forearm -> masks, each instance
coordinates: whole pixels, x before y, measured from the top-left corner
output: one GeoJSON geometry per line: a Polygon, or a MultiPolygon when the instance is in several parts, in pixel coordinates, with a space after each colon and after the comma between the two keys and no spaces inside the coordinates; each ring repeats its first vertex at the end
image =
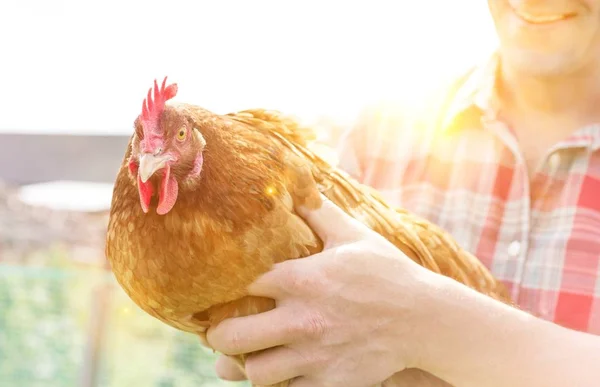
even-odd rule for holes
{"type": "Polygon", "coordinates": [[[423,334],[429,344],[424,350],[421,367],[456,386],[543,386],[547,387],[578,386],[597,386],[600,381],[600,337],[570,330],[537,318],[484,296],[451,280],[436,278],[434,288],[427,300],[430,317],[423,325],[423,334]]]}

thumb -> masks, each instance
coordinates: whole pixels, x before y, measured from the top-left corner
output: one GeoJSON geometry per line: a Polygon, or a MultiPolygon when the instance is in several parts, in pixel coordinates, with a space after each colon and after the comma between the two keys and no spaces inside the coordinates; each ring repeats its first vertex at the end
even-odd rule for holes
{"type": "Polygon", "coordinates": [[[304,206],[298,206],[296,210],[300,216],[304,219],[315,233],[327,244],[343,241],[347,241],[356,239],[360,231],[358,221],[349,215],[338,206],[321,193],[321,199],[322,203],[320,207],[315,209],[308,208],[304,206]]]}

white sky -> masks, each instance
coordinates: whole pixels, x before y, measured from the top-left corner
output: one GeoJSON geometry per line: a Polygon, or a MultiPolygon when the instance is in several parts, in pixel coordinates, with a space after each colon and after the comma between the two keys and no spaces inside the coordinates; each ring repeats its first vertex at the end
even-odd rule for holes
{"type": "Polygon", "coordinates": [[[195,103],[220,113],[252,107],[273,108],[304,116],[324,114],[340,117],[354,114],[365,100],[387,93],[418,94],[437,81],[482,58],[495,47],[496,41],[486,2],[481,0],[349,1],[277,1],[243,0],[178,1],[0,0],[0,132],[130,133],[133,120],[139,112],[142,101],[153,80],[167,75],[179,84],[178,100],[195,103]]]}

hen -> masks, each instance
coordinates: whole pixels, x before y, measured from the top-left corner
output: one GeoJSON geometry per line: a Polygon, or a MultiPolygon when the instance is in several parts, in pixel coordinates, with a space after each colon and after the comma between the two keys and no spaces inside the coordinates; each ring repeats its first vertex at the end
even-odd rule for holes
{"type": "MultiPolygon", "coordinates": [[[[294,211],[294,204],[319,207],[321,192],[348,213],[388,239],[413,260],[433,271],[450,277],[478,291],[506,302],[511,302],[503,287],[475,257],[460,248],[446,232],[425,220],[401,209],[392,208],[372,189],[360,184],[313,152],[310,147],[314,134],[291,119],[272,111],[250,110],[220,116],[192,104],[166,102],[177,94],[177,84],[166,86],[166,77],[160,88],[155,80],[134,124],[135,128],[115,182],[105,252],[118,282],[135,303],[147,313],[177,329],[201,334],[210,326],[230,317],[259,313],[276,307],[273,300],[247,296],[246,287],[278,262],[307,256],[323,250],[322,242],[294,211]]],[[[239,358],[242,364],[246,355],[239,358]]]]}

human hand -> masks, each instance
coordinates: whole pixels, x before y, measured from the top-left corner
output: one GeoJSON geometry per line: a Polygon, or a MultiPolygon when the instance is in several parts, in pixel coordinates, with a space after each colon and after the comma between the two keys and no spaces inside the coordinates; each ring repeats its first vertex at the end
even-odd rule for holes
{"type": "MultiPolygon", "coordinates": [[[[451,385],[429,373],[415,368],[408,368],[395,374],[382,383],[382,387],[452,387],[451,385]]],[[[223,380],[232,381],[240,381],[247,380],[245,374],[241,371],[237,362],[231,358],[225,355],[220,355],[217,359],[215,367],[217,375],[223,380]]]]}
{"type": "Polygon", "coordinates": [[[251,295],[273,298],[277,301],[277,308],[261,314],[229,319],[208,330],[207,337],[211,347],[224,354],[231,355],[261,351],[248,357],[245,368],[247,376],[254,384],[267,385],[292,379],[291,387],[314,386],[367,386],[379,383],[407,367],[416,367],[419,363],[422,319],[431,318],[425,308],[417,307],[426,298],[433,273],[416,264],[384,238],[345,213],[326,199],[321,209],[310,211],[299,207],[298,211],[325,243],[325,251],[303,259],[291,260],[279,264],[248,287],[251,295]]]}

